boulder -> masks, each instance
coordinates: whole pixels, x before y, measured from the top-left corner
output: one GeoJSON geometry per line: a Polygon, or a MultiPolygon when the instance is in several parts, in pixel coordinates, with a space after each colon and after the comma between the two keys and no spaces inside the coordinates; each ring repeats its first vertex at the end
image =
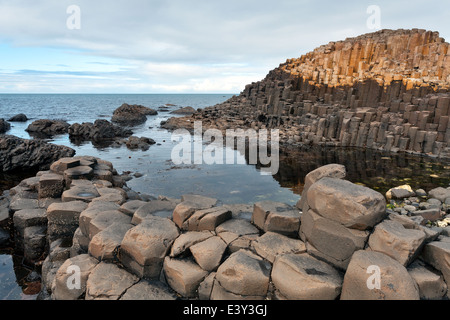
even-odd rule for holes
{"type": "Polygon", "coordinates": [[[429,191],[429,197],[432,198],[439,200],[440,202],[444,202],[446,198],[450,197],[450,190],[442,187],[438,187],[429,191]]]}
{"type": "Polygon", "coordinates": [[[338,164],[330,164],[318,168],[308,173],[305,178],[305,181],[301,197],[296,206],[298,208],[302,210],[304,204],[306,204],[307,197],[307,193],[309,189],[314,183],[318,181],[322,178],[327,177],[341,179],[345,178],[346,174],[346,170],[345,166],[338,164]]]}
{"type": "Polygon", "coordinates": [[[380,252],[361,250],[354,253],[346,271],[342,287],[341,300],[418,300],[420,297],[417,285],[404,266],[392,258],[380,252]]]}
{"type": "Polygon", "coordinates": [[[0,170],[4,172],[11,171],[17,169],[23,170],[35,168],[42,170],[47,170],[52,163],[60,158],[73,156],[76,151],[68,147],[51,144],[41,140],[27,140],[12,136],[6,135],[0,137],[0,170]]]}
{"type": "Polygon", "coordinates": [[[118,223],[116,222],[106,228],[93,236],[88,246],[88,250],[89,254],[95,258],[100,261],[113,261],[117,259],[117,256],[120,245],[126,233],[130,229],[134,226],[128,223],[118,223]]]}
{"type": "Polygon", "coordinates": [[[227,247],[227,245],[219,236],[215,236],[207,239],[194,245],[190,246],[190,250],[194,258],[197,263],[202,269],[210,272],[213,271],[218,267],[222,260],[222,258],[227,247]]]}
{"type": "Polygon", "coordinates": [[[168,253],[173,242],[179,235],[178,229],[172,221],[166,218],[156,217],[149,217],[136,226],[130,229],[125,235],[120,248],[120,259],[124,266],[131,271],[141,277],[148,278],[155,278],[159,277],[163,262],[165,257],[168,253]]]}
{"type": "Polygon", "coordinates": [[[214,231],[217,226],[228,220],[232,217],[231,211],[224,207],[214,207],[209,209],[198,210],[193,214],[185,221],[181,227],[182,230],[194,231],[198,231],[207,230],[214,231]]]}
{"type": "Polygon", "coordinates": [[[62,175],[53,173],[46,173],[39,177],[39,199],[46,198],[57,198],[61,197],[65,187],[64,178],[62,175]]]}
{"type": "Polygon", "coordinates": [[[117,265],[109,263],[101,262],[92,269],[86,284],[86,300],[118,300],[124,292],[139,281],[139,278],[120,268],[117,265]]]}
{"type": "Polygon", "coordinates": [[[101,142],[104,141],[111,141],[117,138],[128,137],[132,135],[132,131],[113,124],[107,120],[101,119],[102,120],[97,120],[93,123],[83,123],[81,124],[75,123],[69,127],[68,131],[70,139],[85,141],[101,142]]]}
{"type": "Polygon", "coordinates": [[[282,296],[288,299],[299,300],[334,300],[340,295],[343,279],[339,272],[326,263],[316,259],[307,254],[285,254],[277,256],[273,265],[271,277],[276,289],[280,292],[282,296]]]}
{"type": "Polygon", "coordinates": [[[208,272],[199,267],[196,263],[190,260],[182,260],[166,257],[164,260],[164,273],[166,277],[167,281],[171,288],[178,292],[182,296],[187,298],[191,298],[197,296],[197,290],[200,284],[205,278],[208,274],[208,272]]]}
{"type": "Polygon", "coordinates": [[[0,134],[3,134],[9,130],[10,130],[11,126],[9,123],[2,118],[0,118],[0,134]]]}
{"type": "Polygon", "coordinates": [[[28,121],[28,119],[26,115],[22,113],[20,114],[18,114],[12,117],[7,121],[11,122],[24,122],[28,121]]]}
{"type": "Polygon", "coordinates": [[[227,260],[221,264],[217,270],[216,279],[225,290],[234,294],[244,296],[266,296],[268,291],[271,268],[270,263],[266,262],[261,258],[246,250],[239,250],[229,256],[227,260]]]}
{"type": "Polygon", "coordinates": [[[300,225],[300,219],[301,215],[298,210],[286,204],[270,201],[264,201],[262,202],[258,202],[254,204],[254,208],[252,216],[252,222],[258,227],[265,232],[271,231],[272,232],[276,232],[288,236],[297,236],[300,225]]]}
{"type": "Polygon", "coordinates": [[[402,224],[396,221],[386,220],[376,226],[374,231],[369,238],[368,244],[371,250],[384,253],[385,254],[396,260],[405,267],[415,259],[419,255],[426,238],[425,232],[421,230],[405,228],[402,224]]]}
{"type": "Polygon", "coordinates": [[[183,254],[192,246],[196,244],[214,236],[213,232],[208,231],[204,231],[200,232],[193,231],[191,232],[187,232],[180,235],[174,242],[171,248],[170,257],[176,257],[183,254]]]}
{"type": "Polygon", "coordinates": [[[98,262],[95,258],[91,257],[87,254],[83,254],[66,260],[57,271],[52,284],[52,297],[56,300],[78,300],[86,291],[86,286],[89,275],[98,263],[98,262]]]}
{"type": "Polygon", "coordinates": [[[171,114],[175,114],[188,115],[193,114],[197,111],[195,109],[189,106],[188,107],[184,107],[170,112],[171,114]]]}
{"type": "Polygon", "coordinates": [[[123,295],[119,300],[176,300],[177,298],[170,290],[166,285],[157,281],[153,281],[141,280],[129,288],[123,295]]]}
{"type": "Polygon", "coordinates": [[[403,185],[393,188],[389,189],[386,193],[386,197],[388,200],[395,199],[402,199],[415,196],[416,195],[415,193],[409,185],[403,185]]]}
{"type": "Polygon", "coordinates": [[[450,238],[446,237],[442,238],[449,238],[442,241],[434,241],[429,243],[424,246],[422,254],[421,259],[441,272],[447,285],[450,284],[450,238]]]}
{"type": "Polygon", "coordinates": [[[257,254],[272,263],[274,262],[276,257],[280,255],[291,253],[298,254],[306,252],[306,248],[305,244],[301,240],[289,238],[289,237],[276,233],[272,232],[268,232],[252,241],[252,246],[257,254]]]}
{"type": "Polygon", "coordinates": [[[167,218],[171,217],[174,210],[177,205],[177,203],[173,201],[165,200],[152,200],[137,209],[133,214],[132,223],[136,225],[140,223],[148,217],[157,216],[165,217],[167,218]]]}
{"type": "Polygon", "coordinates": [[[156,144],[156,143],[153,139],[145,137],[142,137],[132,136],[127,139],[125,143],[126,147],[131,150],[140,149],[144,151],[148,150],[150,146],[156,144]]]}
{"type": "Polygon", "coordinates": [[[386,216],[386,201],[383,195],[369,188],[354,184],[348,181],[334,178],[323,178],[312,185],[309,189],[307,194],[308,198],[308,206],[317,213],[325,218],[335,221],[349,228],[361,230],[365,230],[373,227],[386,216]]]}
{"type": "Polygon", "coordinates": [[[68,131],[70,124],[65,121],[61,120],[54,120],[43,119],[39,120],[35,120],[27,127],[26,131],[31,134],[40,137],[51,136],[55,135],[68,133],[68,131]]]}
{"type": "Polygon", "coordinates": [[[347,228],[339,223],[329,219],[326,219],[314,212],[314,210],[308,210],[302,217],[302,222],[300,232],[302,240],[306,242],[307,252],[316,257],[329,263],[335,267],[345,270],[353,253],[358,250],[363,249],[368,238],[370,232],[347,228]]]}
{"type": "Polygon", "coordinates": [[[418,286],[419,290],[420,298],[424,300],[440,300],[444,297],[447,292],[447,286],[442,276],[438,271],[434,270],[433,271],[431,267],[427,267],[422,261],[416,260],[407,269],[412,278],[414,279],[418,286]]]}
{"type": "Polygon", "coordinates": [[[132,105],[124,104],[118,108],[113,112],[112,121],[118,123],[122,125],[136,125],[144,123],[147,119],[146,115],[157,115],[157,111],[140,105],[132,105]]]}

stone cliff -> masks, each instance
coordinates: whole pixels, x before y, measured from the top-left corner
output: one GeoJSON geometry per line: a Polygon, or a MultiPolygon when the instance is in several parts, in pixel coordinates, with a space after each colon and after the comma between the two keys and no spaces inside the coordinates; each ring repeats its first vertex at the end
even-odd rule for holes
{"type": "Polygon", "coordinates": [[[402,30],[384,30],[324,45],[296,59],[289,59],[271,72],[261,81],[247,85],[241,94],[221,104],[204,109],[190,117],[171,119],[165,124],[166,128],[189,127],[192,119],[202,120],[204,128],[213,127],[223,129],[232,127],[263,128],[280,128],[280,142],[290,145],[311,144],[350,147],[363,147],[395,152],[405,152],[427,154],[450,159],[450,90],[450,63],[449,44],[435,32],[416,29],[402,30]]]}

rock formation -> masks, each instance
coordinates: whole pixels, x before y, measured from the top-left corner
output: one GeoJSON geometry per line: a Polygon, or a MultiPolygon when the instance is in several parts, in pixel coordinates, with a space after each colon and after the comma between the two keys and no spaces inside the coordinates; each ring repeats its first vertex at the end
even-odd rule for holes
{"type": "Polygon", "coordinates": [[[38,140],[32,140],[22,139],[14,136],[6,135],[4,136],[0,136],[0,169],[5,172],[17,169],[45,169],[49,167],[51,163],[63,157],[69,157],[75,155],[75,150],[65,146],[61,146],[48,143],[38,140]]]}
{"type": "Polygon", "coordinates": [[[9,123],[3,119],[0,119],[0,134],[2,134],[8,131],[10,128],[11,127],[9,123]]]}
{"type": "Polygon", "coordinates": [[[42,119],[34,121],[27,127],[26,131],[33,135],[37,137],[50,137],[54,135],[63,134],[67,133],[70,126],[70,124],[63,120],[54,120],[42,119]]]}
{"type": "MultiPolygon", "coordinates": [[[[42,171],[11,189],[1,205],[14,220],[16,248],[24,253],[24,262],[42,264],[42,291],[40,297],[48,299],[157,299],[172,300],[177,298],[211,300],[236,299],[241,300],[290,299],[445,299],[450,279],[448,260],[450,253],[449,229],[428,227],[412,214],[398,213],[386,208],[386,199],[376,191],[345,181],[345,167],[334,164],[316,169],[307,176],[308,188],[302,193],[302,210],[282,203],[266,201],[253,204],[251,219],[240,217],[239,205],[225,205],[216,199],[198,195],[184,195],[179,199],[171,199],[161,196],[157,199],[146,200],[124,185],[123,177],[119,176],[110,162],[93,157],[61,158],[52,164],[49,171],[42,171]],[[76,290],[67,287],[72,268],[79,270],[79,286],[76,290]],[[379,279],[370,275],[379,268],[379,279]]],[[[432,189],[428,193],[431,200],[441,201],[431,197],[444,195],[445,191],[432,189]]]]}
{"type": "Polygon", "coordinates": [[[13,122],[24,122],[28,121],[28,117],[24,114],[20,113],[22,114],[18,114],[10,118],[8,121],[13,122]]]}
{"type": "Polygon", "coordinates": [[[449,44],[435,32],[416,29],[401,30],[384,30],[324,45],[296,59],[290,59],[272,71],[261,81],[247,85],[241,94],[221,104],[204,109],[190,117],[169,119],[163,126],[169,129],[180,127],[191,128],[193,120],[201,120],[205,129],[212,127],[222,129],[230,127],[255,128],[280,128],[280,142],[288,145],[309,144],[350,147],[361,147],[396,152],[405,152],[432,155],[450,159],[450,95],[449,91],[450,77],[450,61],[449,44]]]}
{"type": "Polygon", "coordinates": [[[147,118],[146,115],[157,115],[157,111],[147,107],[139,105],[129,105],[125,103],[115,110],[111,120],[122,125],[127,125],[131,126],[140,124],[145,122],[147,118]]]}

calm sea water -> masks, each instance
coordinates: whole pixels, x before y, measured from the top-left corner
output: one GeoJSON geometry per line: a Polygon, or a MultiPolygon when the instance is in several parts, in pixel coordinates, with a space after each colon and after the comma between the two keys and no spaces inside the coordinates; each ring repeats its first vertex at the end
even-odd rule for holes
{"type": "MultiPolygon", "coordinates": [[[[129,171],[144,175],[127,182],[128,186],[137,192],[179,198],[182,194],[195,193],[217,198],[224,203],[252,203],[262,200],[272,200],[292,204],[297,202],[302,189],[305,175],[319,166],[331,163],[341,163],[347,167],[349,181],[363,184],[383,192],[393,186],[408,183],[415,188],[423,187],[427,190],[437,186],[448,187],[450,180],[450,164],[441,162],[428,158],[400,155],[384,154],[370,150],[366,151],[354,149],[313,149],[284,153],[280,154],[280,170],[275,176],[261,175],[257,167],[253,165],[174,165],[171,160],[172,149],[178,142],[172,141],[171,132],[159,128],[160,122],[174,115],[159,111],[158,116],[149,116],[147,122],[133,128],[134,135],[153,138],[159,144],[151,146],[148,151],[131,151],[125,147],[116,148],[95,146],[90,142],[75,144],[70,141],[67,135],[56,136],[51,139],[52,143],[67,145],[75,149],[77,155],[93,155],[112,162],[119,173],[129,171]]],[[[25,123],[13,123],[9,134],[25,138],[31,138],[25,130],[32,121],[38,119],[63,119],[70,123],[94,122],[97,118],[110,120],[114,110],[124,103],[139,104],[156,109],[162,106],[167,106],[169,111],[188,106],[195,108],[202,108],[223,102],[232,96],[220,94],[156,94],[142,95],[112,94],[92,95],[74,94],[62,95],[44,94],[40,95],[0,94],[0,118],[8,119],[16,114],[25,113],[30,120],[25,123]]],[[[24,294],[27,282],[23,280],[32,270],[25,269],[21,266],[20,259],[9,252],[0,253],[0,299],[28,299],[36,296],[24,294]]],[[[27,175],[26,171],[22,177],[0,174],[0,180],[4,190],[12,187],[27,175]]],[[[243,157],[236,152],[236,157],[243,157]]]]}

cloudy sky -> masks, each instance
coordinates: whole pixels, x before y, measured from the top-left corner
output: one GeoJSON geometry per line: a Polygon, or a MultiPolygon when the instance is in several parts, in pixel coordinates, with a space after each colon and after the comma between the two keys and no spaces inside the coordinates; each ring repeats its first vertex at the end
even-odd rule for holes
{"type": "Polygon", "coordinates": [[[379,27],[393,29],[415,27],[439,32],[448,42],[450,38],[450,2],[446,0],[432,1],[415,0],[381,1],[238,0],[217,1],[213,0],[90,0],[0,0],[0,93],[239,93],[247,83],[260,80],[272,69],[288,58],[298,57],[322,44],[374,31],[379,27]],[[370,5],[377,5],[380,10],[379,20],[375,20],[377,12],[367,10],[370,5]],[[71,9],[75,5],[80,10],[79,14],[71,9]]]}

